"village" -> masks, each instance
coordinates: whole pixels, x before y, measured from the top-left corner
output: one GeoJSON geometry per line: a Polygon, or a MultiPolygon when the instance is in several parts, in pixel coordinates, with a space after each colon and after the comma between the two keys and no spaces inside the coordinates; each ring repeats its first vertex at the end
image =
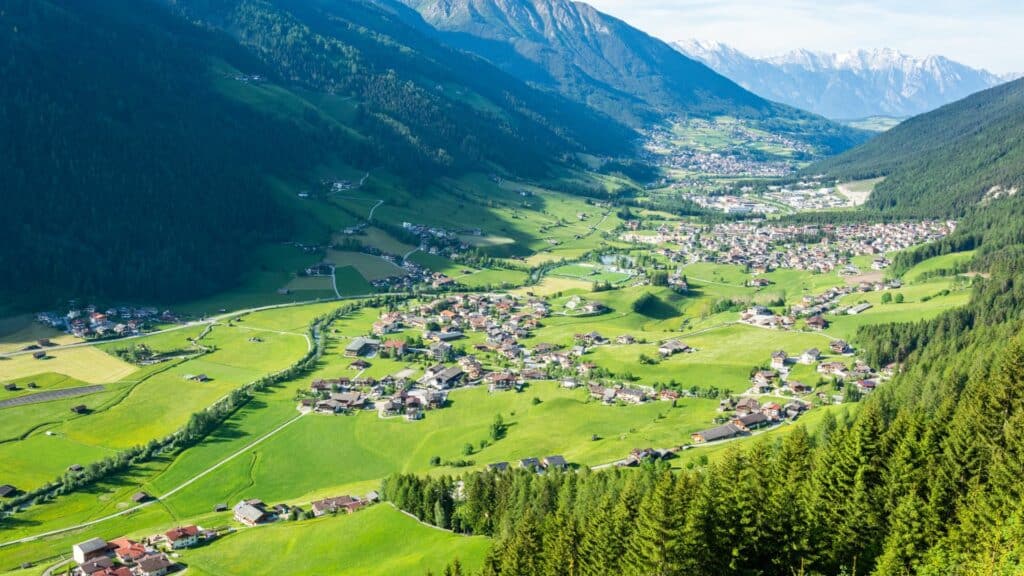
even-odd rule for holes
{"type": "Polygon", "coordinates": [[[621,240],[634,243],[661,246],[654,251],[676,262],[694,262],[699,261],[746,266],[753,272],[767,272],[777,269],[792,269],[822,273],[838,271],[853,275],[861,272],[849,262],[854,256],[874,255],[879,256],[871,266],[878,271],[890,264],[884,255],[917,245],[938,240],[952,233],[956,227],[955,221],[919,221],[866,224],[788,225],[771,224],[763,221],[720,224],[702,226],[683,223],[675,226],[662,225],[652,234],[640,233],[638,224],[632,224],[633,230],[622,233],[621,240]],[[674,249],[664,244],[679,246],[674,249]]]}
{"type": "MultiPolygon", "coordinates": [[[[170,573],[183,572],[188,567],[181,562],[181,552],[204,546],[239,529],[228,525],[208,530],[198,525],[186,525],[171,528],[163,532],[136,539],[121,537],[108,541],[97,536],[71,546],[71,561],[73,565],[67,573],[73,576],[163,576],[170,573]]],[[[348,495],[325,498],[311,502],[308,509],[283,503],[271,506],[257,498],[242,499],[230,509],[232,519],[243,529],[256,527],[282,521],[298,521],[330,515],[351,514],[380,501],[377,491],[371,491],[363,497],[348,495]]],[[[157,501],[141,491],[132,498],[139,506],[157,501]]],[[[213,512],[224,513],[229,511],[227,504],[215,504],[213,512]]]]}
{"type": "Polygon", "coordinates": [[[179,321],[178,317],[168,309],[160,313],[156,307],[143,307],[121,306],[104,309],[92,304],[80,306],[75,302],[70,302],[66,311],[55,311],[41,312],[36,315],[36,320],[40,323],[78,338],[95,339],[136,335],[157,323],[175,323],[179,321]]]}

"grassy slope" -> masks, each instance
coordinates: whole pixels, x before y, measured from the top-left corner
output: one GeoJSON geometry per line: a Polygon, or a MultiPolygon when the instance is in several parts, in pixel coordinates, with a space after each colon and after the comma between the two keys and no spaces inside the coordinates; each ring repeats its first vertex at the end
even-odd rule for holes
{"type": "Polygon", "coordinates": [[[349,516],[329,517],[295,523],[286,523],[238,532],[213,545],[184,553],[182,559],[189,567],[189,572],[201,575],[215,575],[231,573],[299,573],[313,575],[355,576],[362,575],[420,574],[428,570],[439,573],[452,558],[458,557],[465,568],[471,571],[478,569],[489,544],[487,538],[458,536],[425,526],[386,505],[379,505],[349,516]]]}

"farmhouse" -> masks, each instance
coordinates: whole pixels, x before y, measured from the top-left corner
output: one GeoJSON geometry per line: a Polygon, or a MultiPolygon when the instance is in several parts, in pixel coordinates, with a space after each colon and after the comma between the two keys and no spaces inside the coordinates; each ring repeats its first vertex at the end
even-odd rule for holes
{"type": "Polygon", "coordinates": [[[166,575],[173,564],[164,554],[156,554],[145,557],[139,561],[134,572],[137,576],[161,576],[166,575]]]}
{"type": "Polygon", "coordinates": [[[827,320],[821,316],[813,316],[806,321],[807,327],[813,330],[820,331],[828,328],[829,324],[827,320]]]}
{"type": "Polygon", "coordinates": [[[757,412],[738,417],[733,419],[732,423],[741,429],[747,431],[759,428],[770,424],[769,418],[761,412],[757,412]]]}
{"type": "Polygon", "coordinates": [[[692,434],[690,439],[696,444],[700,444],[718,441],[737,437],[743,434],[743,430],[734,424],[731,423],[692,434]]]}
{"type": "Polygon", "coordinates": [[[358,498],[346,495],[328,498],[312,502],[311,507],[315,517],[319,517],[329,513],[335,513],[341,510],[351,513],[366,505],[366,503],[358,498]]]}
{"type": "Polygon", "coordinates": [[[550,456],[544,458],[542,462],[545,468],[548,469],[566,470],[568,468],[568,464],[562,456],[558,455],[550,456]]]}
{"type": "Polygon", "coordinates": [[[92,538],[81,543],[72,546],[72,557],[77,564],[83,564],[95,558],[101,557],[106,555],[110,548],[107,542],[100,538],[92,538]]]}
{"type": "Polygon", "coordinates": [[[760,411],[761,407],[757,399],[749,397],[740,400],[735,407],[736,414],[739,416],[755,413],[760,411]]]}
{"type": "Polygon", "coordinates": [[[237,503],[233,509],[235,520],[250,527],[270,521],[273,517],[266,509],[262,501],[258,500],[244,500],[237,503]]]}
{"type": "Polygon", "coordinates": [[[536,470],[541,468],[541,463],[537,458],[533,457],[528,457],[530,458],[521,459],[519,463],[520,467],[531,470],[536,470]]]}
{"type": "Polygon", "coordinates": [[[788,360],[788,356],[785,351],[779,350],[771,354],[771,368],[775,370],[780,370],[784,369],[786,364],[788,360]]]}
{"type": "Polygon", "coordinates": [[[647,401],[647,393],[640,389],[628,388],[622,388],[617,391],[616,398],[628,403],[635,404],[641,404],[647,401]]]}
{"type": "Polygon", "coordinates": [[[171,549],[176,550],[194,546],[198,543],[200,531],[198,527],[194,525],[175,528],[169,531],[165,532],[165,537],[171,549]]]}
{"type": "Polygon", "coordinates": [[[345,347],[344,355],[348,357],[355,357],[367,355],[375,351],[381,342],[379,340],[362,337],[356,337],[345,347]]]}
{"type": "Polygon", "coordinates": [[[846,341],[842,340],[835,340],[830,343],[830,350],[835,354],[845,354],[850,352],[850,346],[846,341]]]}
{"type": "Polygon", "coordinates": [[[807,350],[802,354],[800,358],[800,362],[807,365],[812,364],[816,362],[820,359],[821,355],[820,350],[816,348],[812,348],[807,350]]]}
{"type": "Polygon", "coordinates": [[[110,546],[113,547],[115,556],[123,563],[130,564],[135,562],[149,554],[150,550],[145,545],[127,538],[119,538],[110,542],[110,546]]]}
{"type": "Polygon", "coordinates": [[[664,357],[669,357],[675,354],[691,351],[691,348],[687,345],[677,340],[670,340],[663,343],[659,346],[658,352],[664,357]]]}

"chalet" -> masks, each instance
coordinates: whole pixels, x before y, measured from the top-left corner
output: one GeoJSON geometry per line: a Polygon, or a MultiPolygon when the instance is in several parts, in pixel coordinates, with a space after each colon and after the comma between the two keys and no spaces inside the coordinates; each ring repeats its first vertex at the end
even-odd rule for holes
{"type": "Polygon", "coordinates": [[[14,486],[7,484],[3,484],[5,485],[0,485],[0,498],[6,498],[11,496],[15,494],[17,490],[14,486]]]}
{"type": "Polygon", "coordinates": [[[360,391],[350,391],[348,392],[344,392],[331,394],[331,400],[338,403],[344,410],[360,409],[364,407],[366,403],[366,398],[360,391]]]}
{"type": "Polygon", "coordinates": [[[461,368],[457,366],[452,366],[436,371],[436,367],[429,370],[420,381],[422,385],[441,390],[447,389],[455,386],[461,381],[465,374],[461,368]]]}
{"type": "Polygon", "coordinates": [[[588,302],[581,307],[581,311],[585,314],[598,314],[603,313],[608,310],[606,306],[599,302],[593,301],[588,302]]]}
{"type": "Polygon", "coordinates": [[[501,462],[494,463],[487,465],[487,470],[495,472],[503,472],[509,469],[509,462],[501,462]]]}
{"type": "Polygon", "coordinates": [[[163,554],[154,554],[141,559],[137,564],[134,574],[137,576],[164,576],[174,564],[163,554]]]}
{"type": "Polygon", "coordinates": [[[400,327],[398,323],[393,321],[379,320],[372,325],[372,332],[374,335],[381,336],[394,332],[399,331],[400,327]]]}
{"type": "Polygon", "coordinates": [[[568,469],[568,464],[562,456],[558,455],[545,457],[542,461],[545,469],[551,469],[564,470],[568,469]]]}
{"type": "Polygon", "coordinates": [[[447,361],[452,355],[452,346],[445,342],[436,342],[430,345],[429,350],[430,357],[437,361],[447,361]]]}
{"type": "Polygon", "coordinates": [[[519,467],[530,470],[537,470],[541,468],[541,464],[539,460],[533,456],[529,458],[521,459],[519,462],[519,467]]]}
{"type": "Polygon", "coordinates": [[[754,413],[760,411],[761,407],[757,399],[748,397],[740,400],[735,407],[735,411],[738,416],[741,416],[754,413]]]}
{"type": "Polygon", "coordinates": [[[415,421],[423,418],[424,416],[422,410],[417,406],[409,406],[407,403],[405,414],[406,420],[411,421],[415,421]]]}
{"type": "Polygon", "coordinates": [[[370,367],[370,363],[363,359],[359,358],[349,364],[347,368],[354,370],[364,370],[370,367]]]}
{"type": "Polygon", "coordinates": [[[517,379],[514,374],[506,372],[494,372],[486,375],[484,379],[488,384],[489,390],[490,392],[510,390],[515,387],[517,383],[517,379]]]}
{"type": "Polygon", "coordinates": [[[234,506],[233,510],[235,520],[250,527],[268,522],[272,519],[272,515],[267,511],[265,505],[260,500],[243,500],[234,506]]]}
{"type": "Polygon", "coordinates": [[[406,346],[405,342],[398,340],[389,340],[383,343],[382,348],[394,357],[401,357],[405,355],[406,351],[406,346]]]}
{"type": "Polygon", "coordinates": [[[821,355],[820,350],[816,348],[812,348],[807,350],[801,355],[800,359],[800,363],[809,365],[815,363],[820,359],[821,355]]]}
{"type": "Polygon", "coordinates": [[[830,350],[835,354],[846,354],[850,352],[850,346],[846,341],[842,340],[835,340],[830,343],[830,350]]]}
{"type": "Polygon", "coordinates": [[[647,401],[647,396],[644,390],[632,388],[622,388],[616,392],[616,398],[628,403],[635,404],[641,404],[647,401]]]}
{"type": "Polygon", "coordinates": [[[96,558],[102,557],[107,555],[110,549],[109,544],[104,540],[100,538],[93,538],[72,546],[72,557],[77,564],[81,565],[96,558]]]}
{"type": "Polygon", "coordinates": [[[743,430],[734,424],[731,423],[692,434],[690,439],[696,444],[700,444],[707,443],[734,438],[744,434],[743,430]]]}
{"type": "Polygon", "coordinates": [[[772,388],[777,374],[776,372],[769,370],[758,370],[754,375],[752,379],[754,385],[760,389],[772,388]]]}
{"type": "Polygon", "coordinates": [[[169,546],[172,550],[177,550],[191,547],[196,545],[199,541],[199,537],[200,531],[198,527],[194,525],[179,527],[165,532],[165,537],[169,546]]]}
{"type": "Polygon", "coordinates": [[[367,355],[373,353],[379,346],[379,340],[362,337],[356,337],[345,347],[344,355],[348,357],[357,357],[367,355]]]}
{"type": "Polygon", "coordinates": [[[856,385],[859,392],[866,394],[872,392],[876,389],[878,382],[872,379],[866,379],[864,380],[859,380],[856,385]]]}
{"type": "Polygon", "coordinates": [[[785,367],[788,360],[788,356],[785,351],[780,350],[772,353],[771,356],[771,368],[775,370],[783,370],[785,367]]]}
{"type": "Polygon", "coordinates": [[[767,404],[762,407],[762,413],[767,417],[772,420],[779,420],[782,415],[782,407],[778,404],[773,402],[767,404]]]}
{"type": "Polygon", "coordinates": [[[769,418],[761,412],[756,412],[743,416],[737,417],[732,420],[732,423],[741,429],[745,431],[753,430],[770,424],[769,418]]]}
{"type": "Polygon", "coordinates": [[[91,559],[86,562],[79,565],[78,572],[89,576],[107,574],[109,571],[114,569],[114,564],[112,559],[107,556],[98,556],[98,557],[91,559]]]}
{"type": "Polygon", "coordinates": [[[823,330],[828,328],[829,324],[827,320],[821,316],[813,316],[806,321],[807,327],[812,330],[819,331],[823,330]]]}
{"type": "Polygon", "coordinates": [[[127,538],[119,538],[110,542],[110,545],[113,549],[115,555],[122,563],[129,564],[133,564],[150,553],[145,545],[127,538]]]}
{"type": "Polygon", "coordinates": [[[618,336],[615,340],[617,344],[624,345],[628,345],[635,344],[636,340],[634,336],[627,334],[618,336]]]}
{"type": "Polygon", "coordinates": [[[688,352],[692,349],[687,345],[677,340],[670,340],[661,344],[658,349],[659,353],[664,357],[669,357],[675,355],[673,354],[688,352]]]}
{"type": "Polygon", "coordinates": [[[810,393],[813,389],[808,385],[794,380],[792,381],[788,381],[787,384],[788,388],[795,394],[805,394],[810,393]]]}
{"type": "Polygon", "coordinates": [[[326,381],[322,380],[317,380],[312,382],[310,388],[312,392],[317,393],[328,392],[334,387],[326,381]]]}
{"type": "Polygon", "coordinates": [[[669,389],[662,389],[658,394],[658,398],[663,401],[675,401],[679,399],[681,395],[678,391],[669,389]]]}
{"type": "Polygon", "coordinates": [[[820,364],[817,369],[817,373],[827,376],[831,376],[844,377],[847,367],[843,362],[830,361],[832,362],[824,362],[820,364]]]}
{"type": "Polygon", "coordinates": [[[339,511],[344,511],[348,513],[354,512],[360,508],[365,506],[366,502],[356,497],[345,495],[337,497],[327,498],[321,500],[315,501],[311,503],[311,508],[315,517],[319,517],[329,513],[335,513],[339,511]]]}

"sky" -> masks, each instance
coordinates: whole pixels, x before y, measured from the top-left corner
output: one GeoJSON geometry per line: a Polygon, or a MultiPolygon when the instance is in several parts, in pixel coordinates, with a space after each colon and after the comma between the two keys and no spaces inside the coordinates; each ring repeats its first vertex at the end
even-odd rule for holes
{"type": "Polygon", "coordinates": [[[599,9],[666,41],[692,38],[721,41],[753,56],[773,56],[798,48],[829,52],[839,52],[861,48],[892,48],[913,56],[941,55],[974,67],[984,68],[999,74],[1024,72],[1024,1],[1020,0],[730,0],[583,0],[599,9]]]}

